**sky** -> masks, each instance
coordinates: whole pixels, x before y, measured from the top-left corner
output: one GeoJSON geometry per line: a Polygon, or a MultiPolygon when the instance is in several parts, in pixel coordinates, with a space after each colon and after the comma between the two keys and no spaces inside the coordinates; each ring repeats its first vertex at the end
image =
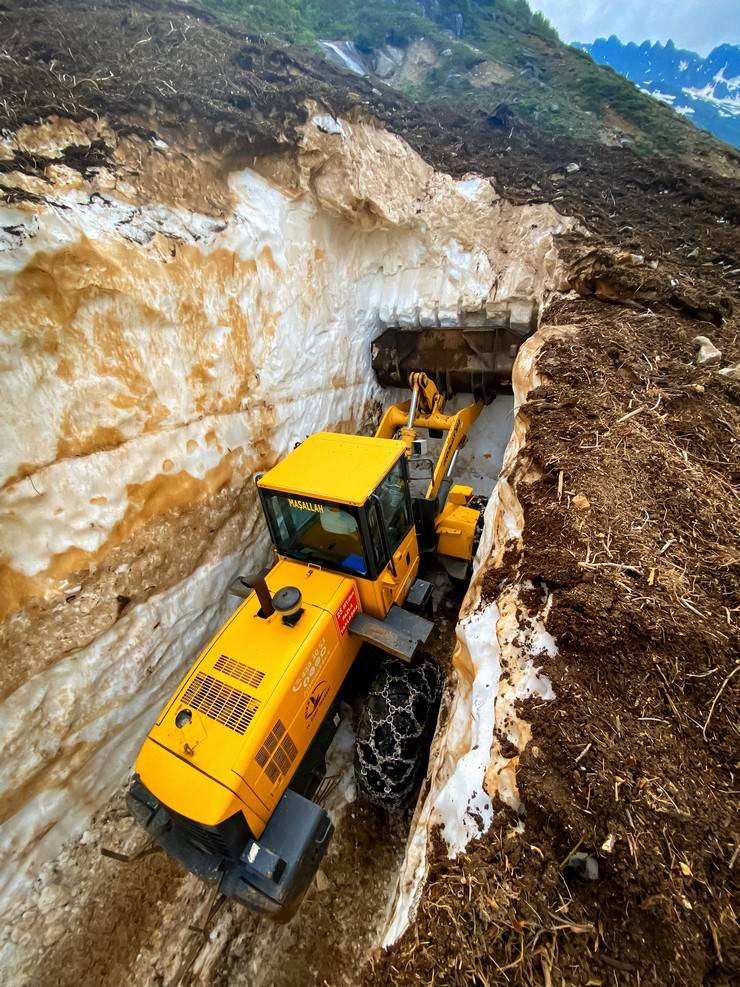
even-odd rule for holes
{"type": "Polygon", "coordinates": [[[740,43],[740,0],[529,0],[530,7],[542,11],[556,28],[564,42],[578,41],[589,42],[615,33],[623,42],[634,41],[639,43],[645,40],[665,42],[671,38],[678,47],[688,49],[705,56],[713,48],[722,43],[740,43]]]}

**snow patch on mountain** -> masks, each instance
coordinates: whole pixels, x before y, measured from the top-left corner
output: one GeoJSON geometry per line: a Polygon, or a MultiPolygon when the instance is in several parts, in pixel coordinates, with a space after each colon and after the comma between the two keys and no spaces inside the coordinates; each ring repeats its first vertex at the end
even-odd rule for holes
{"type": "Polygon", "coordinates": [[[573,46],[588,53],[599,64],[608,65],[631,81],[642,91],[671,106],[679,113],[690,118],[697,127],[708,130],[721,139],[740,148],[740,46],[727,44],[716,47],[705,59],[694,52],[677,48],[671,40],[665,44],[648,42],[623,44],[615,35],[607,39],[601,38],[589,44],[577,43],[573,46]]]}

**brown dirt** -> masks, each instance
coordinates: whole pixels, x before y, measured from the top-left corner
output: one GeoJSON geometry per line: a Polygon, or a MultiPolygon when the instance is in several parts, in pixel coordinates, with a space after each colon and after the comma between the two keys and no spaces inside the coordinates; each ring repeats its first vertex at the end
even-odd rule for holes
{"type": "Polygon", "coordinates": [[[166,908],[182,894],[184,883],[190,880],[165,854],[150,855],[134,864],[126,865],[101,856],[99,847],[106,846],[128,853],[138,850],[143,842],[130,817],[121,794],[95,818],[80,844],[66,849],[61,858],[41,874],[34,889],[35,900],[13,926],[14,941],[27,946],[28,965],[7,982],[17,984],[37,984],[46,987],[71,987],[75,985],[111,985],[126,982],[141,950],[158,931],[166,908]],[[44,961],[33,966],[31,944],[35,945],[44,961]],[[56,894],[51,908],[44,902],[50,886],[56,894]]]}
{"type": "MultiPolygon", "coordinates": [[[[81,568],[69,575],[69,582],[77,588],[67,595],[59,594],[50,598],[37,597],[0,624],[0,654],[5,659],[0,666],[0,698],[4,699],[25,682],[61,658],[84,647],[114,624],[130,608],[175,585],[201,565],[229,554],[245,541],[245,529],[251,531],[261,517],[253,487],[237,473],[218,491],[187,507],[174,507],[150,519],[122,544],[113,548],[101,564],[81,568]],[[166,548],[178,544],[177,554],[166,548]]],[[[0,812],[3,820],[18,809],[13,800],[8,800],[0,812]]],[[[47,762],[40,773],[39,784],[47,783],[51,762],[47,762]]],[[[27,792],[18,792],[19,805],[29,796],[27,792]]]]}
{"type": "Polygon", "coordinates": [[[237,908],[235,912],[243,931],[228,942],[214,969],[214,978],[226,984],[254,987],[303,987],[306,983],[351,985],[369,950],[379,934],[386,903],[402,861],[409,818],[399,817],[390,820],[383,811],[360,802],[349,807],[322,867],[325,883],[313,885],[298,914],[286,927],[265,926],[264,920],[251,921],[237,908]],[[259,933],[268,936],[264,947],[259,947],[259,933]]]}
{"type": "MultiPolygon", "coordinates": [[[[740,522],[736,484],[740,462],[739,386],[691,363],[697,323],[684,315],[639,312],[593,299],[556,302],[545,314],[545,323],[575,327],[543,348],[539,366],[547,382],[530,394],[524,413],[529,424],[526,464],[533,478],[516,487],[525,512],[524,552],[490,575],[485,594],[492,598],[506,580],[529,580],[554,594],[547,627],[558,643],[559,655],[540,659],[555,688],[556,703],[525,705],[520,713],[532,723],[532,742],[520,758],[517,779],[526,810],[524,838],[512,837],[507,816],[454,863],[437,852],[416,923],[399,944],[378,962],[367,982],[435,983],[730,984],[740,959],[732,908],[733,874],[738,834],[735,814],[736,680],[729,681],[739,656],[740,522]],[[598,881],[585,881],[562,868],[571,851],[593,853],[600,864],[598,881]]],[[[740,357],[735,319],[710,332],[731,362],[740,357]]]]}
{"type": "Polygon", "coordinates": [[[90,834],[83,844],[68,847],[57,864],[58,873],[43,874],[32,905],[14,925],[15,940],[24,947],[25,966],[6,982],[18,985],[36,984],[40,987],[117,987],[124,982],[175,987],[208,982],[253,987],[292,987],[335,980],[339,984],[352,983],[369,949],[379,934],[386,904],[402,861],[410,813],[390,818],[382,811],[359,801],[345,807],[321,870],[321,885],[314,882],[294,919],[281,926],[227,902],[205,923],[213,900],[210,889],[160,852],[126,864],[101,856],[100,847],[133,854],[147,843],[126,810],[122,792],[91,824],[90,834]],[[59,899],[49,910],[44,899],[50,885],[59,899]]]}
{"type": "MultiPolygon", "coordinates": [[[[322,60],[273,38],[248,37],[196,6],[167,0],[107,0],[94,6],[75,0],[60,6],[51,0],[20,0],[10,8],[0,3],[0,31],[5,68],[0,106],[0,128],[14,129],[56,114],[80,121],[105,113],[107,123],[121,135],[133,133],[145,138],[176,133],[181,144],[186,133],[194,143],[206,142],[241,158],[289,149],[296,143],[297,129],[306,119],[305,99],[310,98],[333,113],[370,115],[404,137],[430,164],[457,177],[472,172],[494,176],[498,191],[512,202],[551,202],[565,215],[576,217],[603,242],[632,254],[649,255],[661,263],[657,279],[680,299],[699,280],[725,295],[737,285],[738,245],[740,154],[729,149],[692,166],[680,161],[642,161],[631,151],[546,136],[508,112],[503,127],[493,114],[458,115],[448,104],[414,104],[380,82],[346,75],[322,60]],[[570,175],[564,169],[572,161],[580,168],[570,175]]],[[[63,163],[87,173],[113,153],[101,139],[70,152],[63,163]]],[[[24,170],[41,176],[49,162],[30,155],[31,161],[2,162],[3,172],[24,163],[24,170]]],[[[28,194],[5,186],[0,186],[10,200],[28,194]]],[[[582,247],[579,235],[572,236],[573,250],[582,247]]]]}

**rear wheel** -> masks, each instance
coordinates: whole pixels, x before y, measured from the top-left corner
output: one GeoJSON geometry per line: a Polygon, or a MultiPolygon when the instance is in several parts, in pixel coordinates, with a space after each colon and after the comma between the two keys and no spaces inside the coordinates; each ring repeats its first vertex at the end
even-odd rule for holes
{"type": "Polygon", "coordinates": [[[430,657],[410,665],[397,659],[386,659],[370,688],[359,721],[356,740],[355,774],[359,789],[370,802],[387,809],[394,810],[402,808],[414,794],[427,763],[428,749],[434,730],[441,692],[442,678],[440,669],[430,657]]]}

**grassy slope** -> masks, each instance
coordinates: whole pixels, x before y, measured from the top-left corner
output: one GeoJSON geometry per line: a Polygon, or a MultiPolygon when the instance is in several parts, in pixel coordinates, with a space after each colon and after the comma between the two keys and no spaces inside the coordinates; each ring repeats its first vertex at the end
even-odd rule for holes
{"type": "Polygon", "coordinates": [[[252,31],[277,34],[309,47],[319,38],[352,40],[363,50],[379,46],[388,40],[399,46],[423,36],[448,53],[420,84],[406,90],[415,99],[448,99],[458,107],[474,105],[492,110],[498,103],[505,102],[515,113],[535,122],[542,130],[571,135],[578,140],[604,140],[607,130],[616,131],[642,155],[704,156],[724,146],[666,106],[639,92],[636,87],[609,68],[596,65],[588,55],[563,44],[547,21],[539,14],[533,14],[524,0],[428,0],[429,18],[422,15],[418,0],[377,0],[371,6],[361,0],[200,0],[205,5],[252,31]],[[493,61],[514,73],[507,83],[473,87],[467,73],[482,61],[493,61]],[[442,15],[462,11],[466,26],[463,39],[457,42],[437,23],[442,15]]]}

